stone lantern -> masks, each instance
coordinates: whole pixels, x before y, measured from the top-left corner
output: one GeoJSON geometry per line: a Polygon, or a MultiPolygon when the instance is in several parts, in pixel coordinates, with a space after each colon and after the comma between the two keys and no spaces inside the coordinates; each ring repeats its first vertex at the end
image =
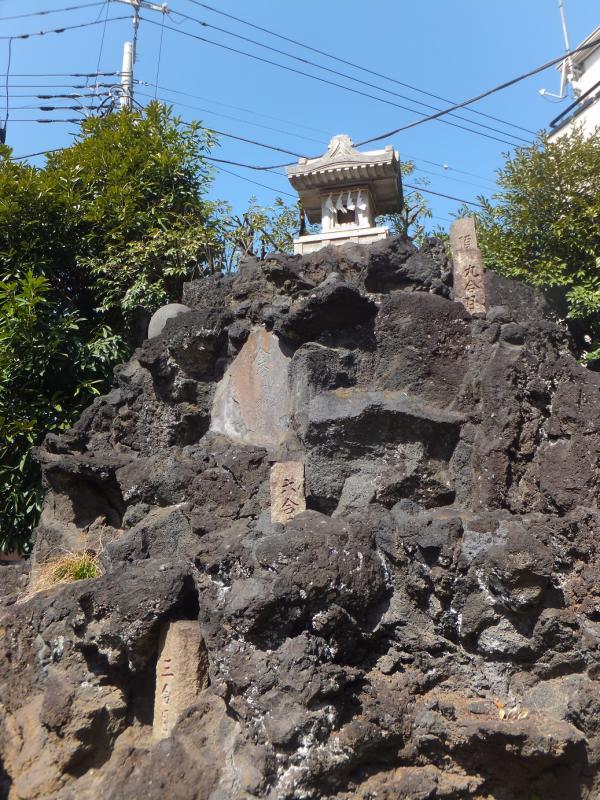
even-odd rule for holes
{"type": "Polygon", "coordinates": [[[351,139],[346,135],[342,134],[332,137],[327,151],[323,156],[313,159],[301,158],[298,164],[287,168],[289,182],[299,194],[302,206],[310,223],[321,223],[321,233],[302,235],[294,241],[294,253],[308,254],[328,245],[339,245],[349,242],[367,244],[389,236],[387,227],[375,226],[375,219],[378,215],[400,211],[402,203],[402,189],[398,154],[390,144],[385,149],[367,152],[360,152],[354,148],[351,139]]]}

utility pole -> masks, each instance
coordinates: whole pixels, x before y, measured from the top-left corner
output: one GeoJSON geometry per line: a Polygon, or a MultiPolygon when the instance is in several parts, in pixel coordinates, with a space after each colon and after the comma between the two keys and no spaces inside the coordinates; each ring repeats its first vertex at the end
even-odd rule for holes
{"type": "Polygon", "coordinates": [[[161,5],[145,0],[115,0],[133,7],[134,13],[132,19],[133,28],[132,37],[132,41],[124,43],[121,76],[121,94],[119,103],[121,109],[131,110],[133,105],[134,83],[134,67],[136,62],[138,34],[140,22],[140,10],[143,9],[160,12],[164,15],[169,13],[170,11],[166,3],[161,5]]]}
{"type": "Polygon", "coordinates": [[[558,0],[558,6],[565,48],[566,56],[562,63],[561,72],[560,93],[556,94],[544,89],[539,90],[540,95],[557,99],[562,100],[567,96],[567,87],[570,87],[575,97],[579,97],[580,91],[577,86],[577,77],[573,65],[567,27],[564,5],[564,0],[558,0]]]}

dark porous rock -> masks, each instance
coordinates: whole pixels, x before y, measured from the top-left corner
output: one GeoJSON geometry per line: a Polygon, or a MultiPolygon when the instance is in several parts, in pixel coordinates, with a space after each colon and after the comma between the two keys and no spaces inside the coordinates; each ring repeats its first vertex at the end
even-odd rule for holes
{"type": "Polygon", "coordinates": [[[290,307],[284,315],[279,316],[274,325],[274,331],[289,340],[302,342],[319,339],[325,331],[337,331],[344,328],[353,327],[372,320],[377,312],[375,304],[356,289],[342,282],[326,280],[314,289],[309,295],[290,307]]]}
{"type": "Polygon", "coordinates": [[[531,319],[546,318],[556,320],[565,318],[567,314],[567,306],[564,294],[557,290],[544,290],[525,285],[487,269],[485,273],[485,281],[486,303],[489,310],[497,306],[502,306],[510,310],[515,319],[526,321],[531,319]]]}
{"type": "Polygon", "coordinates": [[[419,249],[404,237],[390,237],[371,246],[326,247],[308,256],[271,254],[263,262],[248,256],[235,274],[210,276],[185,286],[183,300],[190,308],[116,370],[113,389],[88,407],[70,431],[49,435],[37,451],[47,492],[30,559],[0,569],[0,796],[12,800],[159,800],[318,800],[484,800],[596,800],[600,790],[600,377],[578,364],[554,298],[487,272],[488,312],[473,317],[451,300],[452,280],[443,242],[428,238],[419,249]],[[164,739],[153,737],[157,662],[166,624],[197,625],[205,645],[208,674],[164,739]],[[284,523],[271,518],[271,466],[284,460],[304,463],[306,509],[284,523]],[[48,586],[43,565],[64,554],[87,552],[98,555],[99,576],[48,586]],[[239,356],[244,380],[229,382],[230,367],[239,356]],[[263,426],[268,413],[277,429],[276,447],[263,426]],[[286,357],[274,361],[271,346],[281,347],[286,357]],[[263,342],[248,355],[247,337],[263,342]]]}

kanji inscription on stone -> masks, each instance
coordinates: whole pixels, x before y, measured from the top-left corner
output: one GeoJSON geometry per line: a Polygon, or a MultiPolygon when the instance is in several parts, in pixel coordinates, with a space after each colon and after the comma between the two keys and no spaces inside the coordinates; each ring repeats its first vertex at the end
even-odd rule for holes
{"type": "Polygon", "coordinates": [[[165,625],[160,634],[156,676],[153,735],[156,740],[168,737],[182,712],[196,701],[200,691],[208,686],[208,660],[206,648],[197,621],[177,621],[165,625]]]}
{"type": "Polygon", "coordinates": [[[298,514],[306,510],[305,491],[304,464],[300,462],[280,462],[274,464],[271,469],[270,483],[271,493],[271,521],[285,524],[298,514]]]}
{"type": "Polygon", "coordinates": [[[451,225],[450,235],[453,263],[454,300],[462,303],[470,313],[485,313],[486,309],[485,284],[485,279],[482,255],[478,248],[474,220],[470,218],[457,220],[451,225]]]}
{"type": "Polygon", "coordinates": [[[454,221],[450,228],[450,242],[451,250],[453,254],[459,251],[465,250],[478,249],[476,233],[475,222],[472,217],[466,217],[454,221]]]}
{"type": "Polygon", "coordinates": [[[289,419],[291,412],[291,400],[288,382],[288,367],[291,357],[285,353],[277,336],[263,329],[256,329],[251,334],[217,386],[211,416],[211,431],[224,434],[235,441],[256,445],[276,451],[289,437],[289,419]]]}

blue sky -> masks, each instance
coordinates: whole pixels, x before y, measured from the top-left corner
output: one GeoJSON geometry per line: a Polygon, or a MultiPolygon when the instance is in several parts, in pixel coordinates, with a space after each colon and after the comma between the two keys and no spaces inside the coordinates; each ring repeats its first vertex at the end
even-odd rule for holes
{"type": "MultiPolygon", "coordinates": [[[[156,81],[162,14],[144,11],[135,77],[155,86],[136,86],[136,99],[145,103],[150,95],[169,100],[184,119],[197,119],[211,127],[310,156],[323,152],[331,135],[344,132],[357,142],[416,119],[418,115],[389,104],[394,103],[430,112],[416,101],[442,107],[443,102],[305,50],[185,0],[171,0],[172,15],[164,24],[354,88],[354,94],[169,30],[164,30],[159,75],[156,81]],[[178,12],[350,75],[339,77],[178,16],[178,12]],[[355,91],[374,94],[389,103],[366,98],[355,91]],[[166,90],[179,90],[195,97],[182,96],[166,90]],[[377,89],[359,83],[356,79],[376,84],[377,89]]],[[[561,54],[563,47],[557,0],[345,0],[341,2],[274,2],[270,0],[209,0],[209,5],[400,81],[450,100],[463,100],[561,54]]],[[[17,106],[72,104],[70,100],[40,100],[26,95],[80,92],[71,87],[86,81],[70,77],[50,77],[49,73],[73,73],[120,70],[123,42],[130,38],[131,24],[128,19],[13,42],[9,91],[11,109],[7,141],[19,155],[69,144],[74,130],[73,124],[39,124],[17,120],[79,116],[74,112],[46,112],[17,106]]],[[[496,129],[476,128],[503,143],[439,122],[429,122],[390,139],[403,159],[415,158],[418,176],[429,179],[429,189],[469,200],[493,192],[495,170],[515,143],[534,138],[528,132],[461,111],[466,120],[451,120],[475,129],[475,121],[496,129]]],[[[558,103],[541,97],[538,89],[558,90],[559,74],[553,68],[477,105],[476,109],[532,131],[542,129],[569,101],[558,103]]],[[[93,0],[0,0],[0,17],[81,5],[77,10],[36,17],[0,21],[0,35],[8,36],[105,19],[105,5],[85,6],[93,0]]],[[[269,205],[280,192],[291,191],[286,177],[279,173],[256,173],[232,165],[218,175],[210,195],[229,201],[239,212],[252,194],[269,205]],[[249,183],[236,175],[271,186],[275,191],[249,183]]],[[[571,45],[575,46],[600,23],[599,0],[565,0],[571,45]]],[[[279,164],[289,157],[249,144],[223,138],[217,156],[251,164],[279,164]]],[[[460,202],[432,196],[433,224],[445,226],[460,202]]],[[[129,7],[114,0],[108,4],[108,17],[129,16],[129,7]]],[[[6,72],[8,42],[0,41],[0,72],[6,72]]]]}

